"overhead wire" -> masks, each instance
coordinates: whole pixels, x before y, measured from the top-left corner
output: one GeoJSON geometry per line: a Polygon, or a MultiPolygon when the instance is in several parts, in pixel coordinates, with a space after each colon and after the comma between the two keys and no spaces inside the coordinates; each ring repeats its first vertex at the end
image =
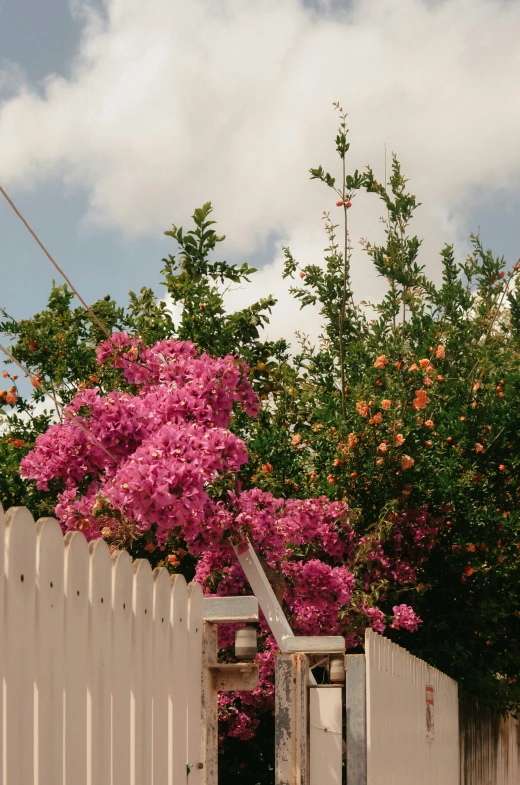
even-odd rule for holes
{"type": "Polygon", "coordinates": [[[21,221],[55,268],[65,281],[87,311],[96,325],[100,328],[107,338],[111,337],[107,329],[82,297],[77,289],[63,270],[53,257],[17,207],[1,185],[0,186],[0,192],[5,198],[15,213],[21,221]]]}

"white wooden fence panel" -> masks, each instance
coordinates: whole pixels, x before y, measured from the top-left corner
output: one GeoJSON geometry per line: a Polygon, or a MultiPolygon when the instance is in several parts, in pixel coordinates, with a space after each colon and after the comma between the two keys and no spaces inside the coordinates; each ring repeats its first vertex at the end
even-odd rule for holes
{"type": "Polygon", "coordinates": [[[152,785],[168,785],[168,745],[169,739],[168,716],[168,690],[171,642],[170,633],[170,618],[171,584],[168,573],[163,569],[156,569],[153,574],[154,583],[153,592],[153,676],[153,745],[152,760],[153,764],[152,777],[152,785]]]}
{"type": "Polygon", "coordinates": [[[202,590],[199,584],[191,583],[188,588],[188,647],[187,680],[188,694],[187,698],[188,716],[187,739],[188,765],[192,766],[189,776],[189,785],[201,785],[201,770],[198,765],[202,760],[201,727],[200,711],[201,703],[201,670],[202,666],[203,596],[202,590]]]}
{"type": "Polygon", "coordinates": [[[112,585],[111,576],[112,561],[107,545],[101,539],[90,543],[89,606],[88,675],[87,713],[87,785],[109,785],[111,774],[111,596],[112,585]]]}
{"type": "Polygon", "coordinates": [[[0,782],[12,785],[187,785],[187,762],[193,763],[188,785],[200,785],[201,775],[201,678],[203,607],[202,588],[196,583],[187,587],[182,575],[171,578],[166,570],[151,571],[148,561],[132,563],[128,553],[111,553],[102,539],[88,544],[79,531],[63,536],[58,523],[50,518],[36,524],[26,508],[12,508],[5,516],[0,506],[0,782]]]}
{"type": "Polygon", "coordinates": [[[4,563],[5,541],[5,519],[2,505],[0,502],[0,777],[3,783],[6,781],[6,774],[4,770],[3,743],[4,724],[3,720],[4,716],[4,703],[3,699],[4,679],[4,658],[5,636],[1,633],[4,629],[4,563]]]}
{"type": "Polygon", "coordinates": [[[34,636],[36,557],[36,530],[31,514],[24,508],[12,508],[7,512],[6,542],[7,557],[6,562],[5,608],[6,614],[3,633],[6,643],[4,670],[5,687],[4,708],[4,782],[9,785],[27,785],[34,782],[34,636]]]}
{"type": "Polygon", "coordinates": [[[65,716],[65,738],[64,753],[65,785],[87,785],[87,750],[86,746],[87,730],[88,622],[89,596],[89,554],[87,542],[80,532],[70,532],[65,537],[65,623],[64,627],[65,647],[65,661],[64,670],[65,692],[64,700],[65,716]]]}
{"type": "Polygon", "coordinates": [[[365,638],[367,706],[367,785],[458,785],[458,691],[456,682],[369,629],[365,638]],[[428,741],[426,729],[426,684],[434,689],[434,739],[428,741]]]}
{"type": "Polygon", "coordinates": [[[112,581],[112,754],[112,779],[113,785],[120,783],[131,783],[131,759],[132,755],[131,738],[131,692],[132,660],[131,655],[132,633],[132,612],[133,568],[131,558],[127,552],[117,552],[113,554],[112,581]]]}
{"type": "Polygon", "coordinates": [[[63,703],[65,654],[64,649],[64,545],[62,531],[56,520],[47,518],[39,521],[37,525],[36,620],[35,699],[35,732],[37,781],[38,785],[55,785],[63,782],[63,746],[64,740],[63,703]]]}
{"type": "Polygon", "coordinates": [[[168,685],[169,739],[169,785],[185,785],[187,778],[187,705],[188,686],[186,677],[188,656],[188,592],[186,583],[182,575],[176,575],[171,577],[170,632],[170,665],[168,685]],[[176,707],[185,707],[181,711],[176,707]]]}
{"type": "Polygon", "coordinates": [[[151,671],[152,657],[153,586],[152,570],[148,561],[139,560],[134,563],[133,609],[132,666],[132,747],[134,755],[134,768],[131,781],[132,785],[147,785],[151,782],[152,768],[152,679],[151,671]]]}

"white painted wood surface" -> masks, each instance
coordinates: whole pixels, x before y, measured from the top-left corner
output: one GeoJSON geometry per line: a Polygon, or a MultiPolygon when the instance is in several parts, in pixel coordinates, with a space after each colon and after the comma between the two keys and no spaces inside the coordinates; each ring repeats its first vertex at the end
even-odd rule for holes
{"type": "Polygon", "coordinates": [[[87,684],[87,784],[110,783],[111,771],[111,637],[112,631],[111,596],[112,582],[111,577],[112,560],[105,541],[98,540],[90,543],[89,602],[89,620],[87,684]]]}
{"type": "Polygon", "coordinates": [[[200,717],[202,685],[201,675],[202,665],[203,608],[203,594],[200,584],[191,583],[188,588],[188,657],[186,671],[186,676],[188,692],[187,698],[188,712],[187,737],[188,764],[191,768],[188,781],[190,785],[201,785],[201,765],[204,753],[200,727],[201,721],[200,717]]]}
{"type": "Polygon", "coordinates": [[[46,518],[39,521],[37,525],[36,615],[35,700],[35,763],[38,774],[38,785],[55,785],[63,780],[63,700],[65,657],[64,646],[64,546],[61,528],[54,519],[46,518]]]}
{"type": "Polygon", "coordinates": [[[184,785],[187,781],[187,765],[188,761],[187,752],[188,694],[187,671],[188,645],[188,588],[183,577],[175,574],[171,579],[170,631],[171,647],[168,693],[169,727],[169,783],[175,785],[184,785]]]}
{"type": "Polygon", "coordinates": [[[310,654],[337,653],[342,655],[345,651],[345,638],[341,636],[293,636],[285,639],[284,643],[286,653],[302,652],[310,654]]]}
{"type": "Polygon", "coordinates": [[[234,551],[258,602],[281,652],[286,652],[285,640],[293,635],[291,628],[269,582],[253,548],[249,545],[246,551],[234,546],[234,551]]]}
{"type": "Polygon", "coordinates": [[[34,749],[34,665],[36,641],[35,632],[36,566],[36,528],[31,515],[25,508],[12,508],[7,512],[6,547],[5,617],[2,633],[5,641],[4,660],[4,781],[10,785],[26,785],[35,781],[34,749]]]}
{"type": "Polygon", "coordinates": [[[132,610],[133,592],[133,566],[128,552],[115,552],[112,557],[112,724],[112,773],[113,783],[131,783],[132,744],[131,733],[132,638],[133,614],[132,610]]]}
{"type": "Polygon", "coordinates": [[[153,702],[152,747],[152,785],[165,785],[168,781],[168,687],[171,643],[169,629],[171,593],[171,583],[168,573],[162,569],[156,569],[153,574],[154,583],[153,588],[153,663],[152,672],[153,676],[152,691],[153,702]]]}
{"type": "Polygon", "coordinates": [[[367,785],[459,785],[458,689],[456,682],[385,638],[368,629],[365,640],[367,721],[367,785]],[[426,724],[426,684],[434,687],[434,703],[435,739],[427,741],[426,724]]]}
{"type": "Polygon", "coordinates": [[[187,587],[183,577],[170,575],[163,569],[152,572],[148,561],[132,563],[128,553],[110,553],[103,540],[88,544],[79,531],[63,536],[58,523],[50,518],[36,524],[26,508],[12,508],[5,516],[0,506],[0,731],[0,782],[10,785],[183,785],[198,785],[201,775],[202,751],[200,746],[203,597],[198,583],[187,587]],[[187,762],[195,764],[188,781],[187,762]]]}
{"type": "Polygon", "coordinates": [[[234,597],[206,596],[204,599],[204,620],[208,622],[217,623],[251,622],[258,621],[258,600],[255,596],[234,597]]]}
{"type": "Polygon", "coordinates": [[[65,691],[64,698],[65,722],[64,732],[65,736],[64,753],[65,785],[87,785],[87,678],[88,668],[89,554],[88,545],[83,535],[78,532],[70,532],[65,537],[65,577],[64,581],[65,623],[64,636],[65,640],[64,667],[65,691]]]}
{"type": "Polygon", "coordinates": [[[153,591],[152,570],[147,560],[139,560],[134,563],[133,608],[132,664],[132,699],[131,704],[132,726],[132,746],[134,758],[134,766],[131,772],[131,785],[141,785],[151,781],[152,707],[151,678],[152,643],[151,638],[152,627],[153,591]]]}
{"type": "Polygon", "coordinates": [[[310,785],[342,785],[342,759],[343,737],[342,733],[343,697],[343,690],[341,686],[312,687],[309,691],[309,705],[310,785]]]}

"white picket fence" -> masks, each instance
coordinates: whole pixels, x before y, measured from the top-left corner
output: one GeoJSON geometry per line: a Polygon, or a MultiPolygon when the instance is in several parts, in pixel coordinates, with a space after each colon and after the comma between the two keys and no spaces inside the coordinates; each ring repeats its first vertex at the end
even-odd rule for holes
{"type": "Polygon", "coordinates": [[[111,555],[103,540],[88,544],[79,531],[63,536],[59,524],[51,518],[35,522],[26,508],[12,508],[5,516],[0,504],[0,716],[0,780],[8,785],[185,785],[189,776],[189,785],[201,783],[201,669],[203,621],[203,596],[199,584],[187,584],[181,576],[171,577],[164,568],[153,571],[146,560],[132,562],[126,551],[111,555]]]}
{"type": "Polygon", "coordinates": [[[458,686],[455,681],[382,636],[368,630],[365,638],[367,731],[367,783],[373,785],[459,785],[458,686]]]}

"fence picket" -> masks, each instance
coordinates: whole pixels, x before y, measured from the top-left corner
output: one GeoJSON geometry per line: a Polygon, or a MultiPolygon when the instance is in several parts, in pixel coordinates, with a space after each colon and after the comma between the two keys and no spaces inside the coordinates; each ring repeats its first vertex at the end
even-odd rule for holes
{"type": "Polygon", "coordinates": [[[64,626],[65,652],[64,678],[65,682],[65,714],[64,723],[65,745],[65,785],[87,785],[87,689],[88,667],[87,655],[88,643],[89,575],[89,549],[84,536],[79,532],[68,532],[64,538],[65,550],[65,622],[64,626]]]}
{"type": "Polygon", "coordinates": [[[131,745],[131,675],[132,615],[133,571],[131,556],[125,551],[114,553],[112,573],[112,744],[112,781],[114,785],[121,783],[130,783],[132,750],[131,745]]]}
{"type": "Polygon", "coordinates": [[[62,531],[57,521],[51,518],[43,518],[37,524],[36,616],[35,705],[35,742],[36,748],[35,763],[38,774],[38,785],[55,785],[63,780],[63,698],[65,655],[64,648],[64,547],[62,531]]]}
{"type": "Polygon", "coordinates": [[[152,645],[153,593],[153,583],[152,572],[149,562],[145,560],[136,560],[134,564],[132,656],[132,746],[134,762],[131,781],[132,785],[147,785],[151,782],[152,764],[151,760],[152,740],[152,680],[151,675],[152,645]]]}
{"type": "Polygon", "coordinates": [[[111,603],[112,565],[110,553],[105,542],[101,540],[90,542],[89,607],[88,677],[87,714],[88,719],[87,732],[87,757],[88,785],[109,785],[111,776],[111,603]]]}
{"type": "Polygon", "coordinates": [[[170,664],[168,688],[169,736],[169,785],[184,785],[187,781],[187,691],[188,619],[188,591],[186,581],[182,575],[174,575],[171,579],[170,632],[170,664]]]}
{"type": "Polygon", "coordinates": [[[34,660],[36,541],[36,528],[31,514],[24,508],[11,508],[6,515],[6,549],[7,579],[5,587],[5,618],[3,634],[8,644],[5,652],[4,741],[4,781],[10,785],[26,785],[34,782],[34,660]]]}
{"type": "Polygon", "coordinates": [[[153,682],[152,686],[153,696],[153,745],[152,760],[153,764],[152,781],[153,785],[168,785],[168,686],[170,643],[169,627],[170,613],[171,590],[170,575],[164,568],[157,568],[153,574],[154,583],[153,592],[153,661],[152,672],[153,682]]]}
{"type": "Polygon", "coordinates": [[[201,678],[202,656],[203,606],[203,594],[200,584],[192,583],[188,587],[188,646],[187,679],[188,692],[187,705],[188,714],[187,735],[187,743],[188,763],[191,767],[189,778],[189,785],[200,785],[201,779],[201,772],[199,765],[202,759],[201,738],[201,678]]]}

